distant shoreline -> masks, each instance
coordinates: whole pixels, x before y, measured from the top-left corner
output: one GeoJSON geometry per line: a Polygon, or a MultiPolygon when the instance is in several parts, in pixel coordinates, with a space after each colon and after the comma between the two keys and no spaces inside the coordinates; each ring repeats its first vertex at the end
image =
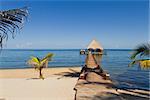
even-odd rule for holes
{"type": "MultiPolygon", "coordinates": [[[[6,51],[4,50],[9,51],[69,51],[67,50],[74,51],[78,51],[82,49],[84,49],[86,48],[83,48],[79,49],[2,49],[3,52],[3,50],[6,51]]],[[[103,50],[114,51],[119,51],[117,50],[122,51],[132,51],[134,49],[105,49],[103,50]]]]}
{"type": "MultiPolygon", "coordinates": [[[[72,68],[83,67],[81,66],[50,66],[46,69],[53,68],[72,68]]],[[[15,69],[13,70],[18,69],[35,69],[32,67],[25,67],[23,68],[0,68],[0,70],[10,70],[13,69],[11,70],[15,69]]]]}

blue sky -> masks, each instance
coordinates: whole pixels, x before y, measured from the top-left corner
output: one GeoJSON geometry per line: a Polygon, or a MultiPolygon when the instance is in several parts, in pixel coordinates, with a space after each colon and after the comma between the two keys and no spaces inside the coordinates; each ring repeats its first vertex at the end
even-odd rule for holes
{"type": "Polygon", "coordinates": [[[20,8],[25,6],[29,6],[29,17],[27,22],[26,22],[24,27],[18,35],[13,39],[9,38],[5,47],[6,48],[29,49],[54,49],[81,48],[85,48],[89,42],[93,39],[95,39],[101,43],[104,48],[108,49],[113,48],[113,49],[124,48],[128,49],[129,48],[134,48],[137,44],[144,43],[148,41],[148,12],[149,4],[148,0],[104,0],[97,0],[93,1],[87,0],[78,1],[50,0],[29,0],[31,1],[23,0],[22,1],[16,0],[11,0],[3,1],[5,0],[0,0],[0,10],[4,10],[16,8],[20,8]]]}

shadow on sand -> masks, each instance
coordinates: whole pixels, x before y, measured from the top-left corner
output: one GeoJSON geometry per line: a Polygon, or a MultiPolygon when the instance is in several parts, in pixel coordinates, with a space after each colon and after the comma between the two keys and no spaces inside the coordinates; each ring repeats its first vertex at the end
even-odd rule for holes
{"type": "Polygon", "coordinates": [[[97,94],[92,97],[92,98],[88,96],[83,96],[81,97],[85,99],[83,100],[149,100],[150,99],[148,95],[147,94],[143,95],[138,94],[136,95],[129,93],[121,93],[117,94],[109,92],[102,92],[104,93],[97,94]]]}
{"type": "MultiPolygon", "coordinates": [[[[91,99],[93,100],[150,100],[150,91],[146,90],[143,90],[139,89],[141,90],[137,89],[122,89],[124,88],[120,89],[117,89],[117,87],[115,85],[103,83],[96,83],[98,82],[94,83],[96,82],[92,83],[93,84],[105,85],[107,89],[107,87],[112,87],[112,89],[114,89],[120,94],[116,94],[111,92],[104,92],[104,96],[103,93],[94,95],[95,96],[91,99]]],[[[85,83],[88,84],[92,84],[90,83],[85,83]]]]}
{"type": "Polygon", "coordinates": [[[89,84],[93,85],[91,84],[95,85],[99,85],[104,86],[109,89],[109,88],[113,88],[113,89],[117,90],[116,86],[115,85],[111,83],[107,83],[95,82],[88,82],[88,81],[85,83],[81,83],[84,84],[89,84]]]}
{"type": "Polygon", "coordinates": [[[142,95],[143,96],[139,95],[135,95],[127,93],[121,93],[117,94],[111,93],[104,93],[108,95],[104,96],[101,96],[104,94],[97,95],[96,94],[92,100],[145,100],[149,100],[149,98],[146,93],[146,96],[142,95]],[[118,97],[119,97],[120,98],[118,98],[118,97]],[[117,99],[116,99],[116,98],[117,98],[117,99]]]}
{"type": "Polygon", "coordinates": [[[69,67],[69,72],[63,72],[56,74],[53,75],[57,75],[62,76],[56,79],[60,79],[66,77],[79,77],[80,76],[80,72],[77,71],[70,68],[69,67]]]}
{"type": "MultiPolygon", "coordinates": [[[[92,82],[86,81],[84,82],[80,82],[82,83],[78,82],[78,85],[80,86],[77,87],[78,93],[76,91],[76,96],[74,97],[81,98],[83,100],[150,100],[150,91],[146,90],[144,90],[136,88],[135,89],[131,88],[125,89],[127,88],[117,88],[116,84],[107,83],[106,81],[106,83],[100,82],[92,82]],[[98,89],[99,89],[97,93],[95,92],[93,93],[89,91],[95,90],[93,91],[95,91],[98,89]],[[106,91],[105,88],[104,91],[102,90],[103,88],[102,88],[98,86],[106,87],[106,91]],[[92,86],[97,86],[97,88],[93,88],[92,86]],[[92,95],[90,97],[90,93],[94,95],[92,95]],[[111,91],[112,90],[114,91],[111,91]]],[[[77,99],[76,99],[74,100],[79,100],[77,99]]]]}
{"type": "Polygon", "coordinates": [[[41,80],[41,78],[27,78],[29,79],[25,79],[28,80],[41,80]]]}

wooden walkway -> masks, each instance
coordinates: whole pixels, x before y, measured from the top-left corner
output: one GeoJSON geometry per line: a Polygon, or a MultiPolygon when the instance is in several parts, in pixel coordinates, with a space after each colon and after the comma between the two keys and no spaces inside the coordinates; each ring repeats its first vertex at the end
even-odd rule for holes
{"type": "Polygon", "coordinates": [[[94,57],[90,52],[87,56],[86,61],[85,60],[86,65],[82,68],[79,78],[74,88],[75,92],[76,90],[75,96],[75,100],[149,100],[150,98],[150,93],[145,91],[143,92],[144,93],[130,90],[122,90],[116,89],[113,83],[109,78],[109,74],[108,74],[99,66],[94,57]]]}
{"type": "Polygon", "coordinates": [[[87,77],[85,81],[85,79],[80,79],[79,77],[79,81],[78,79],[76,86],[75,84],[75,88],[74,88],[76,92],[75,96],[75,100],[104,100],[108,99],[115,100],[125,100],[121,98],[113,87],[113,82],[112,84],[111,80],[106,80],[101,76],[93,72],[89,72],[87,76],[85,77],[87,77]]]}

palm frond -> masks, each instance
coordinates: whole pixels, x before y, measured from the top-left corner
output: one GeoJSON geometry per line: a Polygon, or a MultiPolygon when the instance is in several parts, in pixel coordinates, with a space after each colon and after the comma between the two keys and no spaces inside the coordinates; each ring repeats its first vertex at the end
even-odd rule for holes
{"type": "Polygon", "coordinates": [[[149,69],[150,67],[150,60],[148,59],[142,59],[140,60],[134,60],[129,64],[129,68],[130,67],[136,64],[140,64],[138,65],[143,69],[149,69]]]}
{"type": "Polygon", "coordinates": [[[135,59],[137,55],[140,55],[140,57],[145,56],[150,56],[150,44],[146,43],[148,44],[143,44],[136,47],[136,48],[133,52],[130,58],[133,59],[135,59]]]}
{"type": "Polygon", "coordinates": [[[142,69],[149,69],[150,67],[150,60],[143,60],[139,61],[139,62],[142,69]]]}
{"type": "Polygon", "coordinates": [[[53,54],[52,53],[48,53],[41,61],[41,63],[44,67],[48,67],[48,61],[51,61],[53,56],[53,54]]]}
{"type": "Polygon", "coordinates": [[[39,78],[44,79],[44,78],[41,71],[42,71],[43,68],[48,67],[48,65],[49,59],[50,61],[53,55],[52,53],[48,53],[42,60],[37,57],[30,57],[32,58],[28,60],[28,64],[35,68],[35,70],[38,70],[39,72],[39,78]]]}
{"type": "Polygon", "coordinates": [[[48,53],[42,60],[40,58],[36,57],[30,57],[32,58],[28,60],[27,64],[35,68],[41,68],[48,67],[48,61],[50,61],[53,55],[52,53],[48,53]]]}
{"type": "Polygon", "coordinates": [[[45,59],[41,61],[41,65],[42,67],[46,67],[47,69],[48,65],[48,59],[45,59]]]}
{"type": "Polygon", "coordinates": [[[128,66],[131,67],[134,65],[139,63],[139,60],[134,60],[130,63],[129,64],[128,66]]]}
{"type": "Polygon", "coordinates": [[[36,68],[40,67],[40,65],[41,63],[39,58],[37,57],[31,57],[31,59],[29,59],[27,63],[31,66],[36,68]]]}
{"type": "Polygon", "coordinates": [[[25,8],[14,9],[5,11],[0,11],[0,46],[2,47],[4,39],[5,40],[7,40],[9,32],[10,34],[11,32],[13,39],[15,35],[15,33],[19,32],[19,30],[23,27],[24,23],[28,16],[28,11],[27,7],[23,7],[25,8]]]}
{"type": "Polygon", "coordinates": [[[52,53],[48,53],[41,61],[47,59],[49,61],[51,61],[51,59],[54,55],[52,53]]]}

